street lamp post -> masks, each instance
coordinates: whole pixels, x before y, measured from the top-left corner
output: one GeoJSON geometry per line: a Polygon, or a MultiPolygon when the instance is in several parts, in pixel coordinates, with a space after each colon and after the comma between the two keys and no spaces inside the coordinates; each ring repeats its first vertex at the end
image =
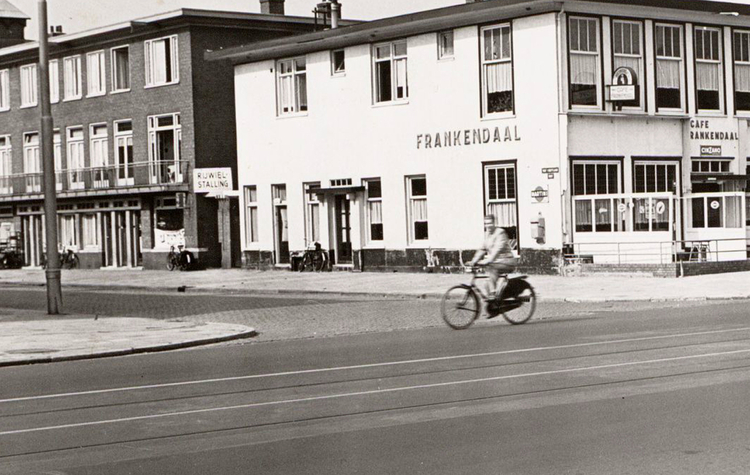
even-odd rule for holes
{"type": "Polygon", "coordinates": [[[41,150],[43,170],[46,250],[46,266],[47,302],[48,314],[55,315],[60,313],[62,305],[60,260],[58,250],[57,208],[55,170],[53,147],[53,122],[51,112],[49,74],[49,56],[47,30],[47,5],[46,0],[39,0],[38,4],[39,16],[39,67],[38,84],[41,115],[41,150]]]}

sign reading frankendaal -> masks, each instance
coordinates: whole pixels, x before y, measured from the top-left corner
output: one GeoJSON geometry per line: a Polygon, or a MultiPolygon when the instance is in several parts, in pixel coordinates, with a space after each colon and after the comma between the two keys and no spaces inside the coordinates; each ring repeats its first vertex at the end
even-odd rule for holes
{"type": "Polygon", "coordinates": [[[232,171],[231,168],[196,168],[193,175],[194,193],[205,193],[229,191],[233,189],[232,171]]]}
{"type": "Polygon", "coordinates": [[[685,137],[687,142],[687,148],[691,157],[711,157],[716,156],[737,157],[739,153],[739,143],[738,120],[734,118],[712,118],[708,119],[691,119],[686,121],[685,137]]]}

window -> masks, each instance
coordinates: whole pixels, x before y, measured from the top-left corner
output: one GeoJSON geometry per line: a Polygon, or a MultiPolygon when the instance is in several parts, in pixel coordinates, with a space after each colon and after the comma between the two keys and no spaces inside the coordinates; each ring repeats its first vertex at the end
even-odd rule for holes
{"type": "Polygon", "coordinates": [[[655,161],[639,161],[634,163],[634,186],[633,188],[635,193],[671,193],[675,194],[679,191],[678,181],[679,177],[678,172],[678,168],[676,163],[667,163],[655,161]]]}
{"type": "Polygon", "coordinates": [[[9,71],[8,69],[0,71],[0,110],[10,110],[9,79],[9,71]]]}
{"type": "Polygon", "coordinates": [[[444,59],[453,58],[454,54],[454,34],[452,30],[450,31],[445,31],[437,33],[438,49],[438,59],[444,59]]]}
{"type": "Polygon", "coordinates": [[[106,71],[104,51],[98,51],[87,54],[87,97],[99,96],[105,94],[106,85],[106,71]]]}
{"type": "Polygon", "coordinates": [[[657,110],[671,109],[685,111],[684,87],[683,60],[683,27],[678,25],[655,24],[656,59],[656,104],[657,110]]]}
{"type": "Polygon", "coordinates": [[[729,173],[731,160],[729,159],[693,159],[691,171],[696,174],[707,173],[729,173]]]}
{"type": "Polygon", "coordinates": [[[62,159],[62,152],[61,135],[59,130],[55,129],[53,132],[53,151],[54,167],[56,174],[56,187],[58,191],[62,189],[62,159]]]}
{"type": "Polygon", "coordinates": [[[81,56],[73,56],[71,57],[64,58],[63,62],[64,76],[63,80],[64,86],[64,100],[71,100],[80,99],[82,96],[82,83],[81,60],[81,56]]]}
{"type": "Polygon", "coordinates": [[[641,22],[633,21],[614,20],[612,24],[612,31],[613,71],[621,67],[627,67],[632,69],[636,73],[638,86],[635,100],[622,103],[622,106],[643,109],[645,87],[645,83],[643,45],[643,27],[641,22]]]}
{"type": "Polygon", "coordinates": [[[252,243],[258,242],[258,214],[257,191],[256,186],[244,186],[245,208],[245,241],[247,247],[252,243]]]}
{"type": "Polygon", "coordinates": [[[313,187],[320,187],[320,182],[304,184],[305,214],[305,237],[307,245],[320,241],[320,203],[318,199],[318,195],[309,191],[313,187]]]}
{"type": "Polygon", "coordinates": [[[701,27],[695,27],[694,33],[695,37],[695,78],[697,101],[697,107],[699,111],[716,111],[721,112],[723,108],[723,100],[722,96],[723,84],[721,30],[717,28],[701,27]]]}
{"type": "Polygon", "coordinates": [[[571,106],[601,107],[601,65],[599,43],[599,20],[595,18],[570,17],[569,22],[570,101],[571,106]]]}
{"type": "MultiPolygon", "coordinates": [[[[504,164],[500,165],[487,165],[484,167],[485,175],[485,200],[486,206],[485,215],[491,215],[495,216],[497,225],[513,230],[517,229],[517,209],[516,178],[515,167],[511,164],[504,164]]],[[[516,236],[510,236],[511,239],[516,239],[516,236]]]]}
{"type": "Polygon", "coordinates": [[[379,241],[383,241],[382,197],[382,189],[380,179],[373,179],[365,180],[366,194],[366,217],[368,225],[368,232],[367,239],[370,243],[379,241]]]}
{"type": "Polygon", "coordinates": [[[22,66],[20,69],[21,91],[21,107],[31,107],[37,105],[37,65],[35,64],[22,66]]]}
{"type": "Polygon", "coordinates": [[[81,126],[67,128],[66,134],[68,171],[70,182],[70,187],[74,189],[79,189],[84,187],[84,174],[83,169],[85,168],[84,155],[84,132],[81,126]]]}
{"type": "Polygon", "coordinates": [[[408,98],[407,55],[407,45],[406,40],[402,41],[378,45],[374,46],[374,68],[375,76],[374,80],[375,90],[375,102],[379,103],[405,99],[408,98]]]}
{"type": "Polygon", "coordinates": [[[50,93],[50,102],[55,103],[59,102],[60,98],[60,87],[59,64],[59,60],[51,60],[49,63],[49,71],[50,93]]]}
{"type": "Polygon", "coordinates": [[[118,185],[132,185],[134,181],[133,152],[133,132],[131,120],[114,121],[115,137],[115,148],[117,175],[118,185]]]}
{"type": "Polygon", "coordinates": [[[41,175],[42,171],[40,159],[39,140],[39,134],[37,132],[24,134],[24,147],[23,151],[24,165],[24,173],[28,175],[25,182],[27,192],[41,192],[41,187],[42,179],[41,175]]]}
{"type": "Polygon", "coordinates": [[[7,194],[12,192],[12,186],[10,177],[12,174],[12,152],[10,136],[6,135],[4,136],[0,136],[0,194],[7,194]]]}
{"type": "Polygon", "coordinates": [[[77,248],[78,242],[77,236],[75,215],[70,214],[59,215],[58,221],[59,223],[59,241],[63,249],[72,248],[77,248]]]}
{"type": "Polygon", "coordinates": [[[734,49],[735,91],[735,103],[737,111],[743,111],[750,112],[750,31],[734,31],[734,49]]]}
{"type": "Polygon", "coordinates": [[[98,222],[96,214],[83,214],[81,217],[81,237],[83,248],[98,247],[99,243],[98,222]]]}
{"type": "Polygon", "coordinates": [[[146,86],[158,86],[177,83],[179,81],[178,60],[178,51],[177,36],[171,36],[169,37],[145,41],[145,78],[146,86]]]}
{"type": "Polygon", "coordinates": [[[149,159],[151,163],[151,178],[153,184],[182,183],[183,167],[181,161],[181,130],[180,115],[176,113],[158,116],[149,116],[148,121],[149,147],[149,159]]]}
{"type": "Polygon", "coordinates": [[[106,124],[90,125],[90,165],[94,169],[94,185],[98,188],[109,186],[108,180],[109,174],[105,168],[109,166],[108,151],[108,133],[106,124]]]}
{"type": "Polygon", "coordinates": [[[345,50],[341,49],[339,50],[335,50],[331,52],[331,61],[332,75],[342,74],[345,73],[345,50]]]}
{"type": "Polygon", "coordinates": [[[714,195],[702,196],[694,196],[691,200],[692,205],[690,211],[691,217],[690,221],[693,228],[741,228],[741,196],[718,196],[714,195]]]}
{"type": "Polygon", "coordinates": [[[351,186],[352,184],[352,179],[350,178],[344,178],[342,179],[331,179],[329,182],[331,187],[344,187],[351,186]]]}
{"type": "Polygon", "coordinates": [[[130,77],[129,54],[129,46],[123,46],[125,47],[113,48],[111,51],[112,77],[112,92],[120,92],[130,90],[130,77]]]}
{"type": "Polygon", "coordinates": [[[408,223],[409,227],[408,234],[409,242],[412,243],[416,241],[423,241],[429,239],[428,228],[427,199],[427,193],[426,178],[422,176],[420,177],[407,177],[406,181],[407,189],[407,204],[408,223]]]}
{"type": "Polygon", "coordinates": [[[746,207],[746,226],[750,227],[750,165],[746,165],[746,175],[748,179],[746,183],[746,197],[745,201],[746,207]]]}
{"type": "Polygon", "coordinates": [[[514,107],[511,32],[510,24],[482,29],[482,82],[483,92],[482,96],[483,114],[489,114],[508,112],[512,112],[514,107]]]}
{"type": "Polygon", "coordinates": [[[279,61],[277,65],[278,109],[278,115],[284,115],[305,112],[308,110],[306,85],[306,67],[305,58],[297,58],[289,60],[279,61]]]}
{"type": "Polygon", "coordinates": [[[619,201],[606,198],[601,199],[589,198],[577,198],[587,195],[608,195],[620,193],[620,162],[593,160],[589,161],[573,161],[573,184],[575,232],[610,232],[624,229],[624,224],[614,218],[615,207],[619,201]]]}

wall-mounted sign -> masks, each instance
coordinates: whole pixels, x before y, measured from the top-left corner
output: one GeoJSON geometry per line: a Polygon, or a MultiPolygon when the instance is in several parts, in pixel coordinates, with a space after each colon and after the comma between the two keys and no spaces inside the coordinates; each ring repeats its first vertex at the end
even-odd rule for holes
{"type": "Polygon", "coordinates": [[[515,142],[521,140],[517,126],[511,126],[499,127],[491,128],[484,128],[457,130],[419,134],[416,137],[416,149],[424,149],[453,147],[495,143],[515,142]]]}
{"type": "Polygon", "coordinates": [[[716,210],[720,208],[720,202],[717,200],[715,200],[710,203],[710,207],[714,210],[716,210]]]}
{"type": "Polygon", "coordinates": [[[231,168],[195,168],[193,177],[194,193],[214,193],[218,192],[231,191],[233,187],[232,174],[231,168]]]}
{"type": "Polygon", "coordinates": [[[702,145],[700,148],[700,156],[715,156],[719,157],[722,156],[722,150],[721,146],[717,146],[702,145]]]}
{"type": "Polygon", "coordinates": [[[542,173],[545,174],[550,174],[559,173],[559,168],[557,167],[553,167],[555,168],[542,168],[542,173]]]}
{"type": "Polygon", "coordinates": [[[548,202],[549,194],[548,187],[537,186],[536,188],[531,191],[531,195],[534,200],[533,202],[538,203],[544,203],[548,202]]]}
{"type": "Polygon", "coordinates": [[[637,98],[638,90],[638,79],[637,74],[632,68],[626,67],[620,67],[614,71],[612,79],[612,85],[607,88],[609,91],[609,101],[614,102],[623,102],[632,101],[637,98]]]}

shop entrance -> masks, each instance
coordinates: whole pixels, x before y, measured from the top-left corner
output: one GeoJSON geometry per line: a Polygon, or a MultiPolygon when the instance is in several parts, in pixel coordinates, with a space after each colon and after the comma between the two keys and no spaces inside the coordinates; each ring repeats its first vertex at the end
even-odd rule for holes
{"type": "Polygon", "coordinates": [[[102,226],[104,247],[103,252],[103,266],[108,267],[135,267],[141,264],[141,248],[140,217],[139,213],[128,210],[119,210],[102,214],[102,226]]]}
{"type": "Polygon", "coordinates": [[[351,221],[351,205],[347,195],[335,195],[335,222],[336,244],[336,264],[352,264],[351,221]]]}

